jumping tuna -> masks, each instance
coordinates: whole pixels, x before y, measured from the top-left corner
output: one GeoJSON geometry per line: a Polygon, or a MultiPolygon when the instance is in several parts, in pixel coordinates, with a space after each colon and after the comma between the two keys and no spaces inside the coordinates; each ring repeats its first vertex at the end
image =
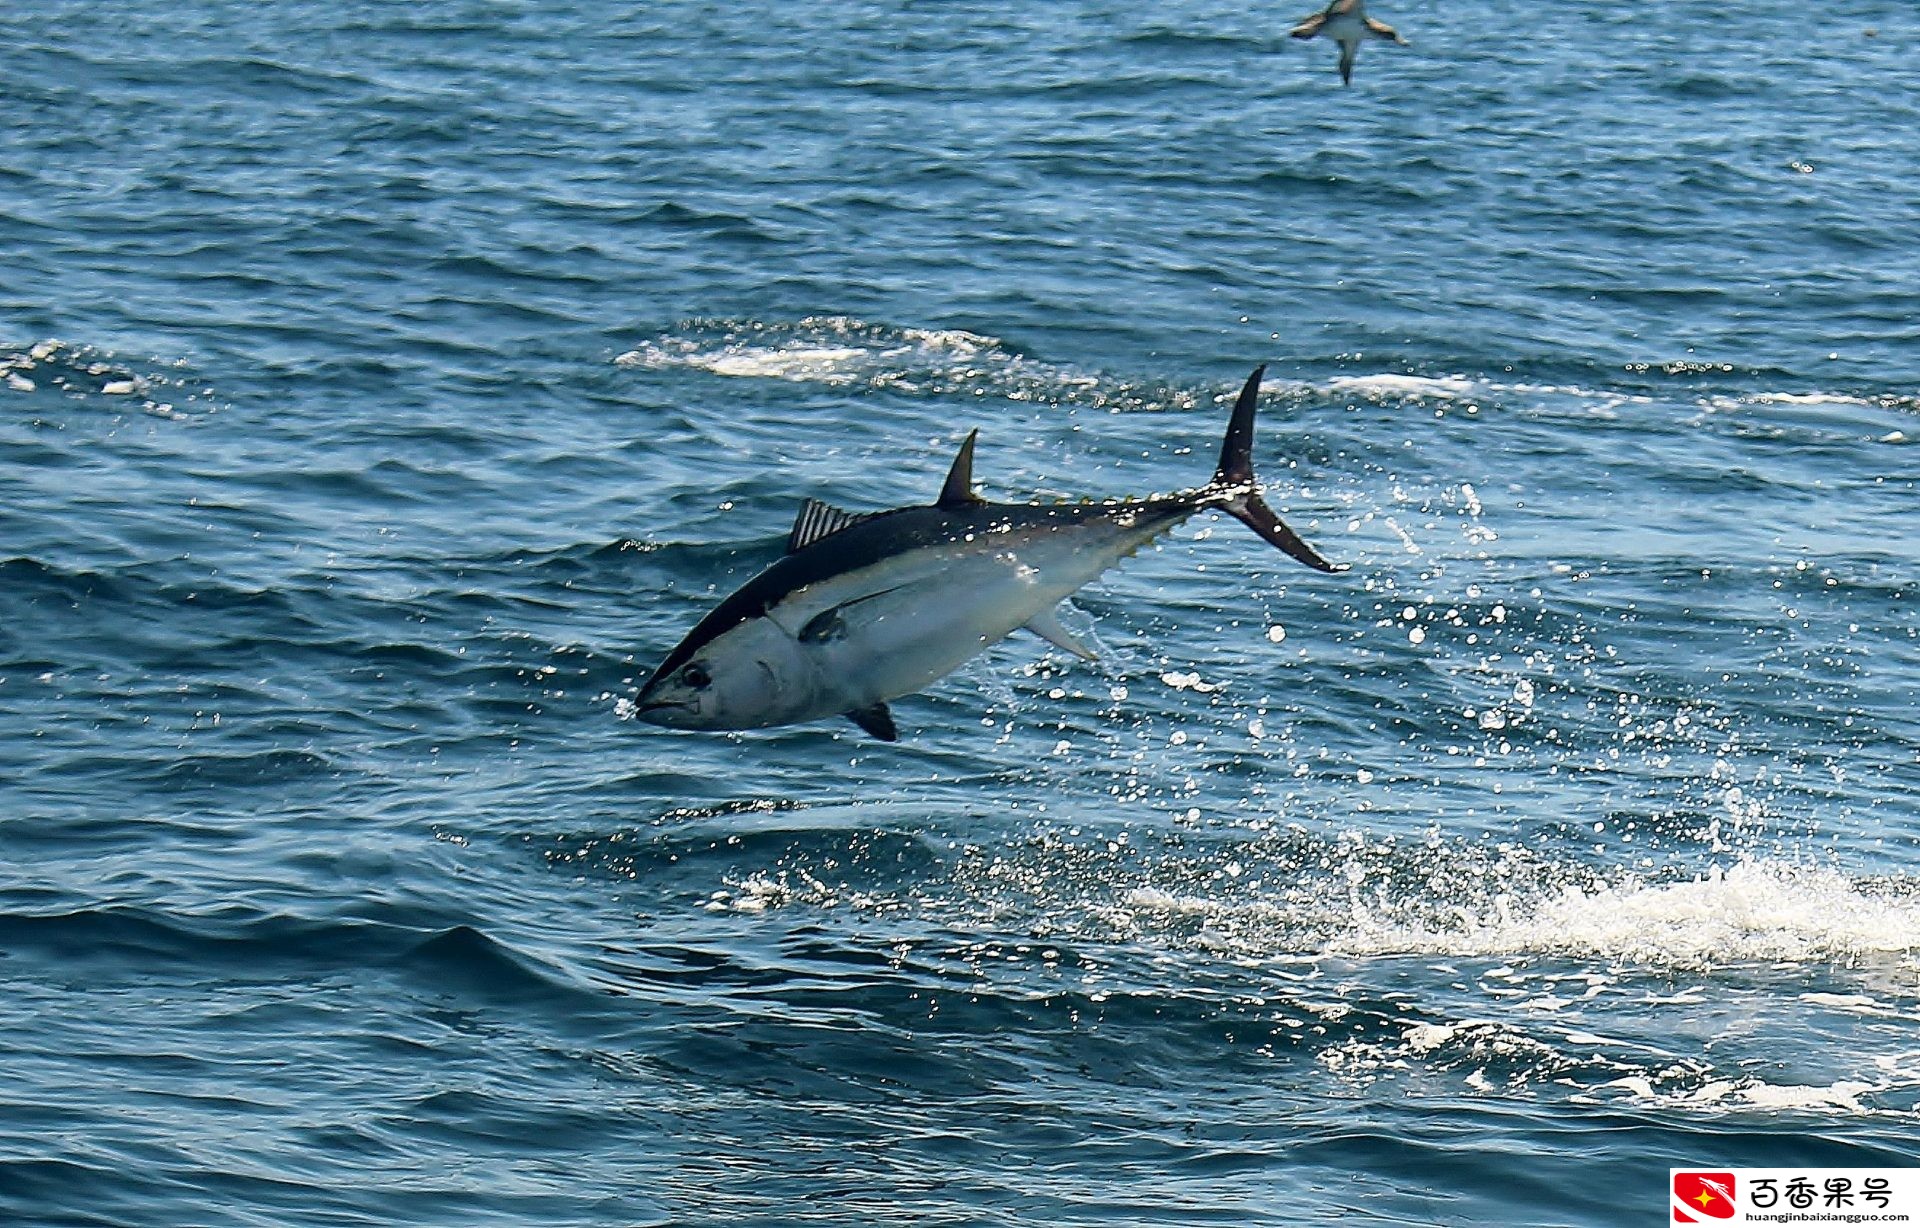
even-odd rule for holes
{"type": "Polygon", "coordinates": [[[1303,542],[1263,501],[1250,458],[1262,366],[1254,370],[1237,398],[1212,481],[1192,491],[1140,499],[1046,505],[992,503],[974,493],[971,471],[977,430],[963,442],[936,503],[860,515],[807,499],[791,531],[784,556],[710,611],[664,660],[636,697],[639,718],[664,726],[702,730],[756,729],[844,715],[877,739],[899,738],[887,701],[920,691],[1022,626],[1081,659],[1095,659],[1059,622],[1055,607],[1113,566],[1201,510],[1223,508],[1300,563],[1324,572],[1340,571],[1303,542]]]}

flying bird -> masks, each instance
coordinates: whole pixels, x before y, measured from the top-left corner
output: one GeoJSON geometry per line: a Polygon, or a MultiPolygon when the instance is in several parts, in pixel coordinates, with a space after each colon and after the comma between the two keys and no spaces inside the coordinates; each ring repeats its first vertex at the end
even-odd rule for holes
{"type": "Polygon", "coordinates": [[[1368,39],[1382,39],[1404,46],[1409,42],[1393,28],[1366,15],[1364,0],[1333,0],[1323,11],[1305,18],[1290,32],[1295,39],[1311,39],[1324,34],[1339,43],[1341,51],[1338,67],[1344,84],[1350,85],[1353,67],[1360,45],[1368,39]]]}
{"type": "Polygon", "coordinates": [[[1295,560],[1323,572],[1338,571],[1289,529],[1263,500],[1250,455],[1262,367],[1254,370],[1237,398],[1212,480],[1190,491],[1144,498],[1056,504],[1006,504],[985,501],[973,489],[972,466],[977,430],[961,446],[936,502],[872,513],[852,513],[809,498],[801,507],[782,557],[706,614],[660,664],[635,698],[636,716],[657,725],[696,730],[760,729],[842,715],[876,738],[895,742],[899,734],[887,702],[921,690],[1022,627],[1081,659],[1095,656],[1060,623],[1055,607],[1120,561],[1203,509],[1224,509],[1295,560]]]}

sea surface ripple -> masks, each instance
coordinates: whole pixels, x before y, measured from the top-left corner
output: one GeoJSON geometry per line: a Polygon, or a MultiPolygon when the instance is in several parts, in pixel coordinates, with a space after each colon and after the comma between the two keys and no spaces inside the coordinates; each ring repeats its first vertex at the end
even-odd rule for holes
{"type": "Polygon", "coordinates": [[[1286,13],[1191,3],[574,5],[466,0],[44,3],[0,11],[0,1222],[37,1226],[1544,1223],[1600,1226],[1665,1217],[1667,1166],[1920,1165],[1920,325],[1920,10],[1876,0],[1805,6],[1566,3],[1378,7],[1413,44],[1369,47],[1343,90],[1328,45],[1288,39],[1286,13]],[[864,510],[929,500],[969,429],[986,491],[1006,500],[1148,493],[1202,480],[1239,380],[1270,363],[1257,460],[1275,506],[1346,573],[1308,573],[1227,520],[1201,519],[1084,592],[1071,619],[1104,657],[1088,666],[1022,634],[896,710],[897,746],[833,722],[741,735],[678,734],[628,720],[636,684],[711,603],[775,556],[804,497],[864,510]]]}

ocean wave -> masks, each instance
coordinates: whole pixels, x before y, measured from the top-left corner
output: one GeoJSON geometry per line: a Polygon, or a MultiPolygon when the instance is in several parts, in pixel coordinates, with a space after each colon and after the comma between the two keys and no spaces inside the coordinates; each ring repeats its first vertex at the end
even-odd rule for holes
{"type": "MultiPolygon", "coordinates": [[[[889,390],[924,396],[968,395],[1123,412],[1186,411],[1210,406],[1232,392],[1223,386],[1188,386],[1135,379],[1035,358],[990,335],[957,329],[897,328],[843,316],[811,317],[792,323],[745,321],[693,321],[620,354],[614,361],[620,366],[652,370],[693,369],[731,378],[776,380],[870,391],[889,390]]],[[[1271,370],[1264,385],[1267,395],[1305,404],[1457,404],[1477,413],[1481,405],[1562,401],[1585,412],[1603,413],[1628,405],[1654,405],[1657,398],[1639,392],[1562,383],[1501,380],[1466,374],[1426,375],[1387,371],[1302,378],[1271,370]]]]}
{"type": "MultiPolygon", "coordinates": [[[[695,369],[730,378],[774,380],[871,391],[890,390],[925,396],[974,395],[1045,404],[1092,407],[1122,412],[1196,409],[1222,397],[1220,387],[1187,387],[1136,380],[1034,358],[989,335],[961,329],[898,328],[843,316],[820,316],[789,323],[749,321],[693,321],[622,353],[614,360],[620,366],[652,370],[695,369]]],[[[1390,370],[1301,377],[1276,369],[1265,382],[1267,395],[1305,404],[1437,405],[1478,413],[1484,409],[1605,416],[1669,404],[1672,399],[1637,386],[1505,378],[1470,373],[1422,374],[1390,370]]],[[[1693,402],[1707,411],[1728,411],[1768,405],[1910,411],[1920,407],[1920,399],[1898,394],[1837,391],[1725,393],[1701,390],[1693,402]]],[[[1666,364],[1663,374],[1736,374],[1730,365],[1666,364]]],[[[1878,432],[1882,442],[1904,442],[1903,422],[1889,422],[1878,432]]]]}
{"type": "Polygon", "coordinates": [[[841,316],[820,316],[789,324],[733,321],[693,322],[617,356],[617,365],[645,369],[691,368],[733,378],[767,379],[934,396],[993,396],[1015,401],[1100,408],[1117,412],[1195,408],[1214,395],[1147,383],[1109,380],[1095,373],[1025,355],[998,338],[961,329],[898,328],[841,316]]]}
{"type": "Polygon", "coordinates": [[[574,974],[469,923],[455,922],[437,929],[385,921],[324,919],[231,906],[214,912],[177,912],[142,906],[102,905],[61,912],[0,912],[0,935],[10,952],[87,965],[122,976],[180,975],[235,970],[387,967],[402,970],[426,987],[489,997],[553,996],[557,993],[594,995],[594,989],[574,974]]]}

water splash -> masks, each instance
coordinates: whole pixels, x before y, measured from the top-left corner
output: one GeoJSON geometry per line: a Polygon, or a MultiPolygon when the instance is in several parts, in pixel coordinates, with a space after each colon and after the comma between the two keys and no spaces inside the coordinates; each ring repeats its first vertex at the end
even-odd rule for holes
{"type": "Polygon", "coordinates": [[[148,415],[176,420],[187,420],[190,409],[212,396],[211,390],[192,390],[179,372],[138,367],[95,347],[48,338],[15,351],[0,350],[0,394],[27,394],[36,406],[48,407],[81,401],[117,410],[131,408],[148,415]]]}

